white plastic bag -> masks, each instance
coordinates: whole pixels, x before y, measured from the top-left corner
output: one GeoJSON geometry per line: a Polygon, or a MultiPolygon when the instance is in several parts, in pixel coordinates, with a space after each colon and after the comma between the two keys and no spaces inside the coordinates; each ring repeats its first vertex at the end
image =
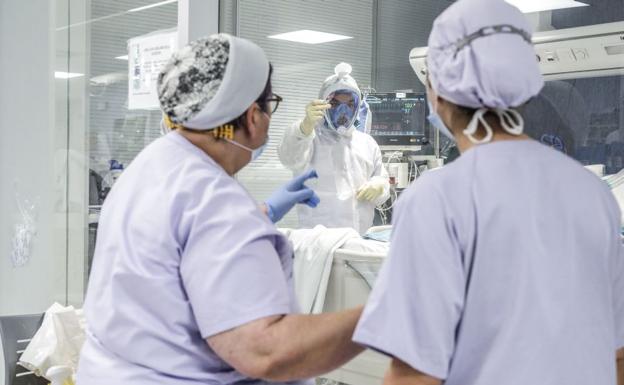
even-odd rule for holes
{"type": "Polygon", "coordinates": [[[76,372],[80,351],[85,339],[85,321],[81,310],[76,310],[72,306],[66,307],[56,303],[47,310],[42,324],[20,358],[19,364],[39,376],[43,376],[50,380],[48,370],[52,367],[68,367],[71,371],[72,377],[76,372]]]}

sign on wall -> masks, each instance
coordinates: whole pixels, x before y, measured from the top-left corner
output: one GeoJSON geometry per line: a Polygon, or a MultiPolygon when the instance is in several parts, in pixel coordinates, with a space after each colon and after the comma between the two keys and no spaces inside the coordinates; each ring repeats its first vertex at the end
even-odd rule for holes
{"type": "Polygon", "coordinates": [[[128,104],[128,110],[145,109],[158,109],[159,105],[156,87],[157,78],[161,68],[169,59],[171,55],[177,48],[177,31],[173,30],[161,31],[133,38],[128,41],[128,61],[129,65],[128,80],[129,85],[128,104]]]}

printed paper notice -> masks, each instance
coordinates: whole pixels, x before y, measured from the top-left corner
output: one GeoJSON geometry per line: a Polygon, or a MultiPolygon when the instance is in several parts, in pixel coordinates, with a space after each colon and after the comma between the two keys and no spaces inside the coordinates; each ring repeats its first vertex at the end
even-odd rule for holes
{"type": "Polygon", "coordinates": [[[156,86],[157,79],[159,72],[164,64],[168,61],[171,55],[177,48],[177,31],[157,33],[130,39],[128,43],[128,55],[129,71],[128,80],[129,84],[128,105],[128,109],[132,110],[139,109],[155,109],[159,108],[156,86]]]}

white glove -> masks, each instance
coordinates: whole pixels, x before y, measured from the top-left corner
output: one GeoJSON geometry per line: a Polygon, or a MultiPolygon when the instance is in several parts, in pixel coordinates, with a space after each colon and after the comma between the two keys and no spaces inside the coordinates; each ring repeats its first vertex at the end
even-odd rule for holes
{"type": "Polygon", "coordinates": [[[312,100],[306,107],[306,116],[302,122],[300,126],[300,130],[304,135],[309,136],[312,132],[317,123],[324,117],[325,111],[331,107],[332,105],[323,100],[312,100]]]}
{"type": "Polygon", "coordinates": [[[357,191],[357,196],[356,196],[358,200],[362,200],[373,201],[379,197],[384,193],[384,189],[385,185],[383,181],[379,179],[374,179],[369,181],[360,187],[357,191]]]}

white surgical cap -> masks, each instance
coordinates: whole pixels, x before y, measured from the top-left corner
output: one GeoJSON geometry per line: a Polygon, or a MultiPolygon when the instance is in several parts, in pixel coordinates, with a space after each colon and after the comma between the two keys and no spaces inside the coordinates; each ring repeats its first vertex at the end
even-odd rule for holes
{"type": "Polygon", "coordinates": [[[530,41],[532,30],[527,20],[519,10],[503,0],[460,0],[452,5],[435,20],[429,40],[427,63],[429,78],[433,89],[439,96],[461,106],[479,108],[507,109],[520,106],[539,93],[544,85],[534,49],[530,41]]]}
{"type": "Polygon", "coordinates": [[[361,92],[354,78],[350,75],[352,71],[352,65],[343,62],[338,64],[334,69],[334,75],[329,76],[324,82],[321,87],[319,94],[319,99],[325,99],[332,93],[339,90],[349,90],[355,92],[361,100],[361,92]]]}
{"type": "Polygon", "coordinates": [[[218,127],[235,119],[248,109],[264,90],[269,76],[269,63],[262,49],[250,41],[225,34],[219,34],[195,40],[174,53],[159,75],[157,88],[162,111],[173,123],[197,130],[206,130],[218,127]]]}

